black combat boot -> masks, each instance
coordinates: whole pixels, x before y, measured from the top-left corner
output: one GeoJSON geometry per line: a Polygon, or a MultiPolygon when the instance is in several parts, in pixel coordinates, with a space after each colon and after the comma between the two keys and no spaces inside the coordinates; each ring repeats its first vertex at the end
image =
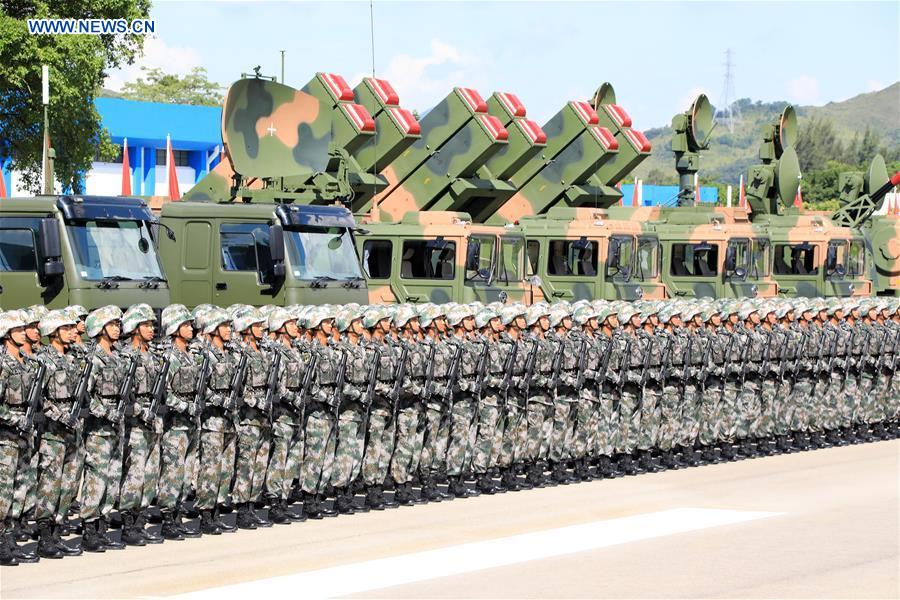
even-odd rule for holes
{"type": "Polygon", "coordinates": [[[371,510],[376,510],[380,511],[385,509],[378,486],[372,486],[367,489],[365,503],[371,510]]]}
{"type": "Polygon", "coordinates": [[[7,532],[4,537],[0,542],[6,546],[18,563],[31,563],[38,562],[39,558],[36,553],[28,551],[21,547],[19,547],[14,536],[11,532],[7,532]]]}
{"type": "Polygon", "coordinates": [[[173,514],[173,520],[177,529],[186,538],[198,538],[202,536],[202,533],[199,528],[193,528],[183,521],[184,514],[182,511],[180,503],[177,509],[176,508],[173,514]]]}
{"type": "Polygon", "coordinates": [[[256,520],[251,513],[252,510],[251,503],[243,503],[238,506],[236,524],[239,529],[253,530],[257,529],[257,524],[256,520]]]}
{"type": "Polygon", "coordinates": [[[476,487],[481,494],[490,495],[496,494],[498,490],[491,477],[488,473],[483,473],[478,476],[476,483],[476,487]]]}
{"type": "Polygon", "coordinates": [[[336,510],[328,508],[325,503],[326,501],[326,496],[323,494],[317,494],[316,498],[319,504],[321,513],[324,517],[336,517],[338,514],[336,510]]]}
{"type": "Polygon", "coordinates": [[[121,541],[117,541],[108,536],[107,532],[108,528],[108,522],[106,517],[101,517],[97,522],[97,532],[98,536],[108,550],[120,550],[125,548],[125,544],[121,541]]]}
{"type": "Polygon", "coordinates": [[[377,491],[379,497],[385,508],[394,509],[392,508],[397,508],[401,505],[394,499],[390,499],[385,496],[383,487],[378,486],[377,491]]]}
{"type": "Polygon", "coordinates": [[[403,506],[409,506],[414,504],[412,497],[411,489],[408,484],[395,484],[395,491],[394,500],[399,504],[403,506]]]}
{"type": "Polygon", "coordinates": [[[645,472],[652,473],[660,472],[661,468],[653,461],[652,452],[649,450],[641,450],[639,462],[640,466],[645,472]]]}
{"type": "Polygon", "coordinates": [[[34,538],[33,536],[36,532],[36,527],[32,529],[24,517],[21,518],[13,520],[13,527],[12,532],[17,542],[26,542],[34,538]]]}
{"type": "Polygon", "coordinates": [[[222,519],[220,509],[218,506],[213,512],[213,520],[216,526],[224,533],[234,533],[237,529],[237,525],[231,525],[227,523],[222,519]]]}
{"type": "Polygon", "coordinates": [[[303,503],[301,502],[296,504],[296,511],[293,510],[294,505],[290,499],[282,501],[282,506],[286,515],[292,522],[303,522],[307,520],[307,517],[303,510],[303,503]]]}
{"type": "Polygon", "coordinates": [[[273,526],[273,522],[269,519],[260,515],[254,508],[254,503],[250,501],[250,512],[251,516],[255,519],[258,527],[263,528],[269,528],[273,526]]]}
{"type": "Polygon", "coordinates": [[[83,552],[78,544],[74,547],[67,545],[61,538],[59,525],[54,525],[52,532],[52,536],[54,541],[61,552],[66,556],[80,556],[83,552]]]}
{"type": "Polygon", "coordinates": [[[18,559],[14,556],[13,551],[6,542],[0,539],[0,566],[17,566],[19,563],[18,559]]]}
{"type": "Polygon", "coordinates": [[[122,533],[121,538],[124,543],[129,546],[145,546],[147,542],[141,532],[135,525],[135,516],[133,511],[121,511],[122,521],[122,533]]]}
{"type": "Polygon", "coordinates": [[[339,492],[335,499],[334,509],[340,514],[352,514],[356,513],[353,503],[355,495],[353,493],[350,489],[344,489],[339,492]]]}
{"type": "Polygon", "coordinates": [[[49,520],[40,520],[38,524],[39,539],[37,548],[39,557],[51,559],[59,559],[63,558],[64,554],[58,547],[53,537],[52,524],[49,520]]]}
{"type": "Polygon", "coordinates": [[[148,544],[160,544],[164,542],[162,535],[156,534],[147,528],[147,521],[151,513],[146,509],[137,513],[135,520],[135,526],[148,544]]]}
{"type": "Polygon", "coordinates": [[[268,517],[270,521],[276,524],[291,524],[292,522],[286,513],[286,509],[280,500],[273,500],[270,508],[268,517]]]}
{"type": "Polygon", "coordinates": [[[420,493],[421,498],[422,498],[429,502],[439,502],[443,500],[442,495],[438,493],[437,487],[434,483],[432,478],[427,475],[422,475],[421,478],[422,485],[420,493]]]}
{"type": "Polygon", "coordinates": [[[82,549],[87,552],[101,553],[105,552],[106,549],[102,541],[97,534],[97,530],[96,521],[86,522],[83,524],[82,549]]]}
{"type": "Polygon", "coordinates": [[[737,459],[734,444],[729,442],[721,442],[719,446],[720,448],[720,454],[722,458],[726,461],[733,461],[737,459]]]}
{"type": "Polygon", "coordinates": [[[456,498],[466,498],[470,496],[469,491],[465,483],[463,476],[449,477],[448,491],[456,498]]]}
{"type": "Polygon", "coordinates": [[[161,513],[162,519],[162,525],[160,533],[165,540],[183,541],[185,539],[181,532],[175,523],[173,514],[170,510],[166,510],[161,513]]]}
{"type": "Polygon", "coordinates": [[[213,517],[213,512],[207,509],[201,510],[200,519],[200,530],[202,534],[209,535],[222,535],[222,530],[217,525],[213,517]]]}

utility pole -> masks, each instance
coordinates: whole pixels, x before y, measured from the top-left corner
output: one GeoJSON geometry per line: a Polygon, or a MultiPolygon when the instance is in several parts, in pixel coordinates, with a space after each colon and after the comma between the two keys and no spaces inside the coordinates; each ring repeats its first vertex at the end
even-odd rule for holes
{"type": "Polygon", "coordinates": [[[53,186],[52,151],[50,148],[49,125],[49,69],[48,65],[42,65],[42,97],[44,117],[43,130],[43,155],[42,159],[43,179],[43,194],[48,195],[53,195],[53,186]]]}
{"type": "Polygon", "coordinates": [[[721,104],[717,111],[716,117],[723,117],[726,125],[730,133],[734,132],[735,124],[740,122],[741,118],[740,108],[737,104],[737,99],[734,84],[734,66],[733,59],[734,53],[730,48],[725,51],[725,70],[722,94],[720,98],[721,104]]]}
{"type": "Polygon", "coordinates": [[[284,84],[285,82],[284,68],[285,64],[285,50],[280,50],[281,56],[281,83],[284,84]]]}

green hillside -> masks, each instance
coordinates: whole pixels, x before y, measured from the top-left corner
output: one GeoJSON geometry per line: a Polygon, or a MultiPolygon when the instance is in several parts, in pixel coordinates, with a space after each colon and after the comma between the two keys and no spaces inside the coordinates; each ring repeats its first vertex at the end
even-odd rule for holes
{"type": "MultiPolygon", "coordinates": [[[[838,145],[849,150],[832,158],[839,161],[855,163],[849,156],[872,154],[872,142],[888,151],[888,159],[900,153],[900,81],[882,90],[859,95],[842,102],[833,102],[821,107],[809,106],[797,106],[801,136],[811,121],[831,123],[838,145]],[[865,145],[861,144],[868,127],[870,133],[865,145]]],[[[767,103],[755,102],[742,98],[738,103],[742,117],[732,134],[720,123],[713,132],[709,150],[702,154],[700,176],[703,182],[726,184],[737,184],[741,173],[746,174],[749,166],[758,162],[757,154],[763,127],[774,120],[787,103],[783,101],[767,103]]],[[[649,184],[671,184],[677,181],[671,145],[671,126],[649,129],[645,132],[653,144],[652,156],[635,169],[635,175],[649,184]]],[[[815,168],[825,168],[824,163],[815,168]]]]}

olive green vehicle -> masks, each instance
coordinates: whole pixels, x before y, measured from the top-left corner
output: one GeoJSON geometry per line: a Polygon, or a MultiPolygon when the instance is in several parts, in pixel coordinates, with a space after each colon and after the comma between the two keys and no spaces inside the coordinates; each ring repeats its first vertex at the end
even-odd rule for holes
{"type": "Polygon", "coordinates": [[[165,238],[159,248],[173,291],[172,300],[190,306],[201,304],[310,304],[367,302],[368,296],[354,242],[355,221],[347,206],[351,199],[373,194],[386,185],[376,171],[377,157],[392,158],[418,138],[418,123],[408,112],[396,105],[396,95],[386,82],[366,78],[354,93],[339,76],[320,73],[301,91],[258,76],[241,79],[230,87],[223,109],[223,136],[225,159],[179,201],[163,204],[160,220],[175,233],[175,240],[165,238]],[[376,122],[382,133],[376,136],[376,122]]]}
{"type": "Polygon", "coordinates": [[[154,240],[161,232],[144,200],[133,198],[70,195],[0,199],[0,305],[4,309],[21,308],[36,304],[59,308],[75,304],[91,309],[110,304],[125,307],[138,302],[144,302],[159,310],[170,303],[170,296],[154,240]]]}

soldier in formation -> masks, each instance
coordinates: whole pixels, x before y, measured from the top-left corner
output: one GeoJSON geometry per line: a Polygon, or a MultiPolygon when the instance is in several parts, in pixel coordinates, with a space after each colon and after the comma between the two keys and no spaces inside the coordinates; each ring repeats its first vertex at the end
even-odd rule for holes
{"type": "Polygon", "coordinates": [[[826,447],[897,438],[900,421],[900,301],[880,298],[590,302],[539,304],[254,307],[168,306],[158,320],[150,306],[52,309],[37,307],[0,313],[0,562],[7,565],[223,533],[375,510],[826,447]],[[39,541],[33,554],[20,545],[32,536],[39,541]],[[199,524],[191,527],[183,517],[199,516],[199,524]],[[233,525],[222,515],[237,512],[233,525]],[[67,539],[79,527],[82,538],[67,539]]]}

